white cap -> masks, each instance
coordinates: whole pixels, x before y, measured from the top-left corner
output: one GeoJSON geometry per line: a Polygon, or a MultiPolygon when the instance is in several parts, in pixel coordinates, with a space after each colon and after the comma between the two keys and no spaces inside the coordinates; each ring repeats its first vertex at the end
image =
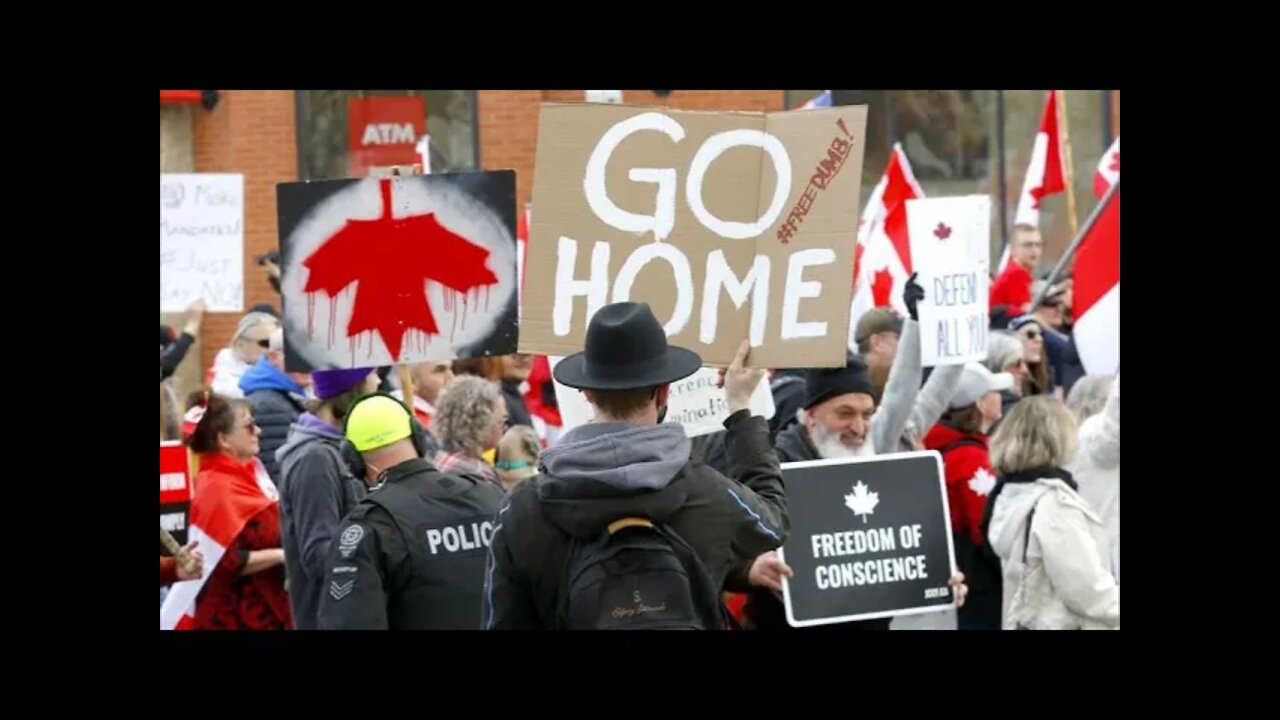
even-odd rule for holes
{"type": "Polygon", "coordinates": [[[950,409],[959,409],[972,405],[988,393],[1005,391],[1013,387],[1014,379],[1010,373],[991,373],[984,365],[977,363],[968,363],[964,367],[949,404],[950,409]]]}

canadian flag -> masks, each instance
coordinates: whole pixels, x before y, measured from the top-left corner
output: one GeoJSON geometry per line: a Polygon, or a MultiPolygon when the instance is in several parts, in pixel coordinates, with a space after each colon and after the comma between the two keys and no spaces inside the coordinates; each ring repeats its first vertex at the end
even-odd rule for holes
{"type": "MultiPolygon", "coordinates": [[[[203,557],[203,574],[200,579],[180,582],[173,585],[160,610],[160,630],[191,629],[194,621],[196,600],[204,584],[217,566],[228,548],[253,516],[278,500],[278,491],[260,460],[255,458],[251,461],[257,483],[228,483],[223,481],[205,482],[197,474],[191,507],[188,541],[198,541],[203,557]]],[[[213,467],[217,464],[235,462],[222,456],[215,456],[205,461],[205,467],[213,467]]]]}
{"type": "Polygon", "coordinates": [[[1120,188],[1116,187],[1078,247],[1074,263],[1074,309],[1076,318],[1073,331],[1074,340],[1081,360],[1088,374],[1113,375],[1119,371],[1120,285],[1120,188]]]}
{"type": "Polygon", "coordinates": [[[854,288],[851,309],[849,345],[852,350],[856,344],[854,336],[858,317],[873,307],[891,306],[904,316],[908,312],[902,300],[903,289],[912,271],[905,202],[910,199],[924,198],[924,194],[913,174],[908,160],[899,142],[894,144],[884,175],[871,193],[859,224],[854,259],[854,288]]]}
{"type": "Polygon", "coordinates": [[[1050,91],[1040,125],[1034,141],[1032,152],[1015,216],[1015,224],[1039,226],[1040,203],[1043,197],[1065,191],[1065,185],[1056,104],[1057,91],[1050,91]]]}
{"type": "MultiPolygon", "coordinates": [[[[539,355],[534,358],[533,368],[526,382],[527,386],[523,393],[527,408],[530,412],[535,430],[544,448],[554,445],[562,432],[562,422],[558,408],[543,405],[543,386],[553,381],[547,356],[539,355]]],[[[517,237],[518,279],[521,296],[524,282],[524,271],[531,219],[531,206],[527,203],[518,221],[517,237]]]]}
{"type": "MultiPolygon", "coordinates": [[[[1043,197],[1065,191],[1065,186],[1056,103],[1057,91],[1050,91],[1040,125],[1034,141],[1029,165],[1026,173],[1015,216],[1015,225],[1027,225],[1039,228],[1041,201],[1043,197]]],[[[1011,261],[1010,247],[1007,242],[998,266],[997,276],[1003,272],[1011,261]]]]}
{"type": "Polygon", "coordinates": [[[1094,192],[1096,197],[1102,198],[1119,177],[1120,171],[1120,139],[1118,135],[1112,146],[1102,156],[1094,176],[1094,192]]]}
{"type": "Polygon", "coordinates": [[[524,210],[518,218],[516,239],[517,247],[517,266],[518,298],[520,298],[518,305],[518,316],[522,315],[523,300],[524,270],[528,244],[529,230],[531,219],[530,205],[526,203],[524,210]]]}

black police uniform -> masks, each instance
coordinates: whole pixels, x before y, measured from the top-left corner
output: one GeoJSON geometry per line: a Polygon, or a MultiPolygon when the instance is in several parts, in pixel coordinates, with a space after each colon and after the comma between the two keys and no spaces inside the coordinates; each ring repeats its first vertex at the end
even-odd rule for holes
{"type": "Polygon", "coordinates": [[[492,482],[442,474],[427,460],[413,459],[386,470],[385,480],[349,513],[331,547],[319,613],[320,629],[480,629],[486,559],[503,491],[492,482]]]}

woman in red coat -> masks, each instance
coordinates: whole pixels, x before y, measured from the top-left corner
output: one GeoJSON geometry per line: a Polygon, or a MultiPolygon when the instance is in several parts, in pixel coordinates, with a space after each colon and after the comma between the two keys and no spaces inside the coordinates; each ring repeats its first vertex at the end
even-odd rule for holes
{"type": "Polygon", "coordinates": [[[291,629],[292,622],[284,581],[278,494],[258,459],[259,433],[249,402],[203,393],[197,399],[205,398],[202,414],[197,404],[187,418],[196,422],[187,442],[200,457],[199,472],[195,479],[190,516],[192,529],[208,539],[205,554],[213,568],[205,576],[195,602],[192,629],[291,629]]]}
{"type": "Polygon", "coordinates": [[[1002,416],[1001,392],[1013,387],[1014,377],[1008,373],[994,374],[981,364],[971,363],[965,367],[955,388],[948,410],[924,438],[924,448],[939,451],[943,458],[952,530],[955,542],[957,564],[967,579],[969,591],[965,605],[958,610],[958,629],[999,629],[1001,621],[1001,567],[984,554],[984,539],[980,530],[986,499],[997,480],[990,460],[987,432],[1002,416]]]}

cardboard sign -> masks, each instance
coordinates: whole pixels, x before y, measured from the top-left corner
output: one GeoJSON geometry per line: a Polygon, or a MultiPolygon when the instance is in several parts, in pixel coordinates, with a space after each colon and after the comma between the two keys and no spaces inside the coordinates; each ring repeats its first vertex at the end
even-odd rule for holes
{"type": "Polygon", "coordinates": [[[208,312],[241,312],[243,308],[244,182],[241,174],[160,174],[160,313],[182,312],[195,300],[204,299],[208,312]]]}
{"type": "Polygon", "coordinates": [[[708,365],[727,366],[744,337],[752,342],[751,364],[770,367],[837,367],[845,363],[853,259],[866,120],[866,106],[788,113],[706,113],[604,105],[543,105],[539,129],[533,202],[540,210],[532,222],[528,263],[530,282],[525,291],[520,346],[522,352],[564,356],[582,349],[589,319],[604,304],[628,300],[648,302],[673,343],[697,351],[708,365]]]}
{"type": "Polygon", "coordinates": [[[918,273],[917,282],[924,288],[925,298],[917,304],[923,366],[951,365],[985,360],[989,319],[988,315],[990,198],[984,194],[972,196],[908,200],[906,204],[909,234],[914,268],[918,273]]]}
{"type": "Polygon", "coordinates": [[[349,175],[355,176],[366,175],[370,168],[398,165],[409,165],[422,162],[418,144],[425,135],[427,112],[425,98],[420,96],[396,97],[350,98],[347,107],[349,175]]]}
{"type": "Polygon", "coordinates": [[[513,353],[517,337],[517,270],[515,234],[515,176],[513,170],[279,184],[278,196],[286,366],[289,371],[376,366],[513,353]]]}
{"type": "MultiPolygon", "coordinates": [[[[716,387],[718,370],[703,368],[691,376],[671,384],[667,413],[664,422],[680,422],[689,438],[724,430],[723,422],[729,415],[724,389],[716,387]]],[[[556,401],[562,422],[561,432],[592,422],[595,411],[581,391],[555,382],[556,401]]],[[[776,413],[767,377],[762,379],[750,398],[749,407],[751,413],[769,419],[776,413]]],[[[550,356],[549,361],[552,371],[562,358],[550,356]]]]}
{"type": "Polygon", "coordinates": [[[187,531],[192,491],[189,473],[187,448],[180,442],[174,441],[160,442],[160,527],[168,531],[178,543],[184,545],[187,541],[187,531]]]}
{"type": "Polygon", "coordinates": [[[949,582],[956,567],[941,455],[932,451],[867,458],[783,463],[791,530],[779,554],[794,570],[794,578],[783,581],[787,620],[794,627],[845,622],[942,610],[954,606],[949,582]]]}

